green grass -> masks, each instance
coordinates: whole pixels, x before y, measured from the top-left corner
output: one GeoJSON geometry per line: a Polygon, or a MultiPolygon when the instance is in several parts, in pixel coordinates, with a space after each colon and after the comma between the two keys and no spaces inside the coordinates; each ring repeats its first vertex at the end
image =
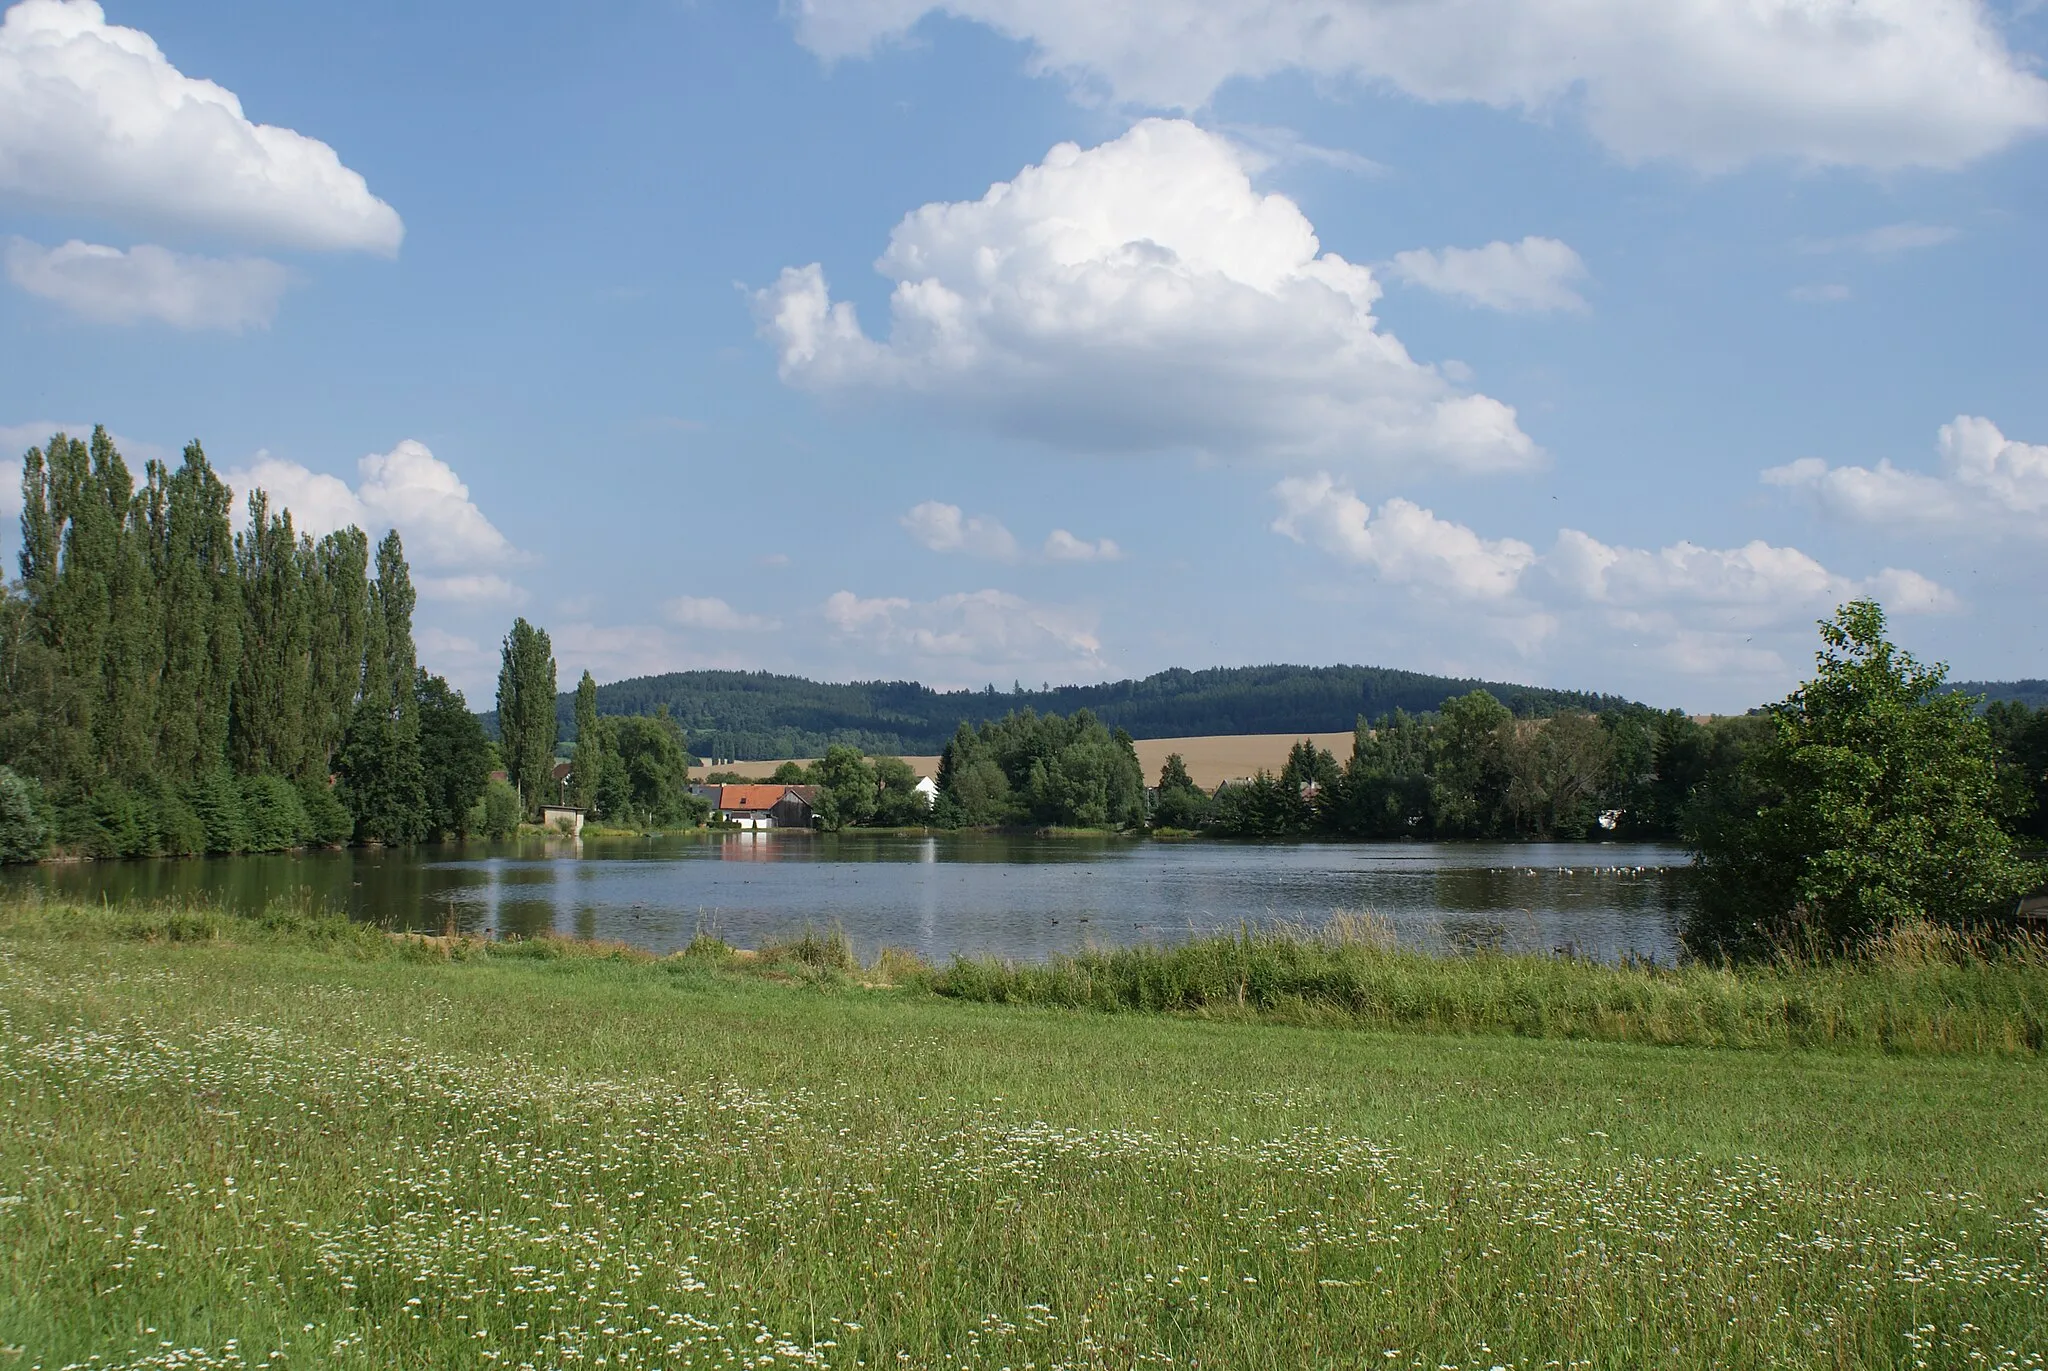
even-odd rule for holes
{"type": "Polygon", "coordinates": [[[1173,945],[1091,949],[1036,965],[966,958],[931,976],[928,984],[943,996],[983,1002],[1436,1032],[1477,1033],[1693,1046],[1871,1048],[1893,1052],[2038,1055],[2048,1049],[2048,947],[2033,939],[1977,944],[1928,930],[1893,938],[1862,957],[1826,962],[1791,959],[1747,967],[1610,965],[1574,959],[1492,954],[1444,958],[1395,949],[1390,931],[1367,916],[1342,916],[1325,929],[1255,929],[1173,945]]]}
{"type": "Polygon", "coordinates": [[[2048,1350],[2048,1070],[2032,1055],[1721,1049],[1244,1023],[963,1003],[914,988],[866,990],[817,934],[763,963],[714,946],[658,961],[603,947],[405,942],[294,911],[248,921],[185,911],[0,908],[0,1368],[694,1366],[1136,1367],[2042,1366],[2048,1350]]]}

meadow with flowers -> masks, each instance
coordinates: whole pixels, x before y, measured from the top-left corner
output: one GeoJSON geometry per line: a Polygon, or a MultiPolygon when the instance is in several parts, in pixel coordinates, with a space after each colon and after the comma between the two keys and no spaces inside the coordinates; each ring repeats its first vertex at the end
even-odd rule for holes
{"type": "Polygon", "coordinates": [[[43,908],[0,909],[0,1369],[268,1367],[1372,1367],[1849,1366],[2035,1368],[2048,1361],[2048,1073],[2037,1050],[1734,1049],[1287,1024],[963,1002],[868,975],[748,972],[723,955],[642,958],[604,949],[464,949],[316,919],[257,921],[43,908]]]}

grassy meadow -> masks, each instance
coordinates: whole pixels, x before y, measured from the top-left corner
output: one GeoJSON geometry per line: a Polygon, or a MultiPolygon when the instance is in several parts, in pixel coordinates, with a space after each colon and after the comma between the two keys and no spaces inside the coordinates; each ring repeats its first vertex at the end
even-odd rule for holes
{"type": "Polygon", "coordinates": [[[968,1002],[946,976],[902,961],[851,971],[828,939],[749,959],[712,944],[662,961],[590,946],[413,941],[302,914],[17,906],[0,910],[0,1368],[343,1367],[1374,1367],[2043,1366],[2048,1347],[2048,1072],[2039,1050],[1988,1037],[1702,1048],[1541,1035],[1542,1026],[1423,1024],[1424,1032],[1229,1013],[1216,1018],[968,1002]]]}

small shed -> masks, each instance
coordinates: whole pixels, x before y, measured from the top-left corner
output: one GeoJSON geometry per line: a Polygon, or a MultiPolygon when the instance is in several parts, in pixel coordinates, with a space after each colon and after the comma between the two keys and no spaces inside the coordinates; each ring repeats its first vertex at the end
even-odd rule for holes
{"type": "Polygon", "coordinates": [[[2038,928],[2048,929],[2048,885],[2044,885],[2020,896],[2012,913],[2015,919],[2038,928]]]}
{"type": "Polygon", "coordinates": [[[567,836],[580,837],[585,815],[585,809],[565,804],[543,804],[540,809],[540,819],[542,826],[551,832],[565,832],[567,836]]]}

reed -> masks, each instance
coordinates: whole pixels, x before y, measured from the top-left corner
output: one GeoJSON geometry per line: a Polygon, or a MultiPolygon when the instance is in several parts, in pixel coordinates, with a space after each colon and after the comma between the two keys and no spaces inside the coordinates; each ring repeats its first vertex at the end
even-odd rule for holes
{"type": "Polygon", "coordinates": [[[1385,923],[1354,913],[1319,927],[1253,927],[1176,944],[1087,949],[1034,965],[987,958],[959,959],[930,978],[930,988],[944,997],[993,1003],[1416,1031],[1736,1048],[1846,1048],[1921,1053],[2038,1055],[2048,1048],[2048,946],[2032,937],[1971,937],[1929,928],[1906,928],[1858,957],[1830,960],[1791,955],[1744,966],[1605,964],[1572,958],[1482,953],[1444,958],[1398,949],[1385,923]]]}

